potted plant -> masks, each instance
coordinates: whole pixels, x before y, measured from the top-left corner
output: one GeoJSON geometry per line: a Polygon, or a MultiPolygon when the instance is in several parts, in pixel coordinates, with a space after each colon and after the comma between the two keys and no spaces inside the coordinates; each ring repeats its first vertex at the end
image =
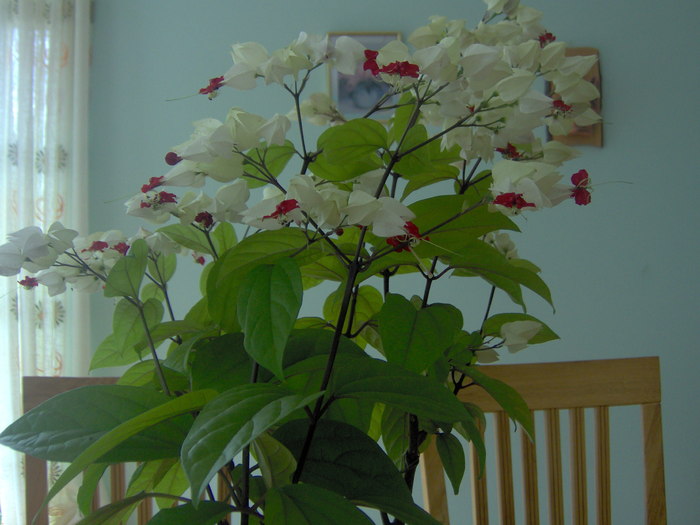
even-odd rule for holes
{"type": "Polygon", "coordinates": [[[292,100],[289,115],[260,116],[233,107],[221,121],[210,118],[195,123],[194,135],[166,155],[169,172],[150,178],[127,204],[127,213],[161,226],[129,237],[113,230],[83,237],[57,223],[45,233],[34,226],[14,233],[0,251],[3,275],[32,271],[18,282],[28,289],[45,284],[54,295],[70,287],[116,298],[113,330],[96,349],[91,368],[129,365],[117,384],[89,387],[58,396],[23,416],[0,435],[0,443],[45,459],[72,462],[50,491],[49,498],[83,471],[83,507],[109,462],[140,461],[125,498],[87,516],[81,523],[119,523],[141,499],[157,494],[162,507],[151,523],[216,523],[237,512],[242,523],[288,524],[371,523],[361,508],[378,509],[384,523],[436,524],[412,499],[411,491],[422,448],[435,439],[450,478],[457,487],[465,466],[461,435],[485,458],[479,406],[464,406],[454,395],[471,384],[485,388],[528,433],[533,425],[523,400],[507,385],[486,379],[478,363],[496,360],[500,348],[518,349],[557,338],[552,329],[524,311],[523,287],[551,303],[550,293],[535,264],[520,258],[506,231],[519,231],[518,216],[572,200],[581,206],[590,203],[590,180],[584,169],[564,178],[562,164],[576,155],[569,146],[537,139],[536,129],[546,127],[556,135],[599,120],[588,104],[599,94],[583,77],[592,64],[590,57],[565,57],[565,46],[540,24],[541,13],[513,1],[486,0],[487,12],[476,28],[438,16],[412,33],[407,45],[397,40],[375,51],[350,38],[301,35],[288,46],[270,53],[257,42],[233,45],[233,67],[198,91],[213,100],[224,88],[253,89],[261,81],[278,85],[292,100]],[[306,94],[307,80],[326,64],[351,75],[359,68],[388,88],[360,118],[346,119],[326,94],[306,94]],[[489,286],[482,317],[465,320],[459,309],[435,296],[433,283],[448,278],[482,278],[489,286]],[[182,319],[174,317],[168,283],[183,252],[202,264],[200,296],[182,319]],[[304,291],[323,282],[332,284],[318,317],[299,317],[304,291]],[[506,293],[516,311],[492,311],[494,293],[506,293]],[[552,83],[560,99],[549,98],[533,87],[540,77],[552,83]],[[398,293],[393,284],[397,275],[412,277],[409,294],[398,293]],[[219,184],[214,195],[178,190],[219,184]],[[311,125],[326,126],[314,146],[307,132],[311,125]],[[210,483],[220,479],[228,490],[216,496],[210,483]]]}

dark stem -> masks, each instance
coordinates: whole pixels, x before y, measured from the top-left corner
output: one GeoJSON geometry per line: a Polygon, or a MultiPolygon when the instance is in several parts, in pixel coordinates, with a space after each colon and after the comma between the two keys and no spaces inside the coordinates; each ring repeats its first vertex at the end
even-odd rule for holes
{"type": "MultiPolygon", "coordinates": [[[[250,500],[250,444],[243,448],[242,466],[243,470],[241,503],[244,510],[249,510],[250,500]]],[[[254,362],[251,373],[250,383],[256,383],[257,381],[259,370],[259,366],[257,362],[254,362]]],[[[241,525],[249,525],[249,514],[244,512],[241,516],[241,525]]]]}
{"type": "Polygon", "coordinates": [[[135,301],[134,303],[138,310],[145,333],[147,337],[148,345],[154,362],[155,370],[164,393],[166,396],[171,397],[171,393],[170,391],[156,351],[155,345],[153,341],[143,309],[143,304],[139,301],[135,301]]]}
{"type": "Polygon", "coordinates": [[[485,323],[488,318],[494,297],[495,292],[496,288],[497,287],[493,286],[491,288],[489,297],[486,309],[482,323],[481,332],[483,332],[483,327],[485,323]]]}

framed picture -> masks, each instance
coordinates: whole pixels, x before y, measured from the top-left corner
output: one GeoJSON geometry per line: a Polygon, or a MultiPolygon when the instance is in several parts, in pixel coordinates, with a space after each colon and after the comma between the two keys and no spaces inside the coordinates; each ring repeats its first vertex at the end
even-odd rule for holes
{"type": "MultiPolygon", "coordinates": [[[[574,146],[579,145],[586,145],[602,147],[603,143],[603,131],[602,122],[588,126],[575,127],[569,134],[565,135],[549,136],[549,140],[555,140],[565,144],[574,146]]],[[[599,59],[584,77],[584,79],[592,83],[598,90],[601,95],[595,100],[591,101],[591,107],[596,113],[601,114],[602,104],[602,88],[599,61],[599,59]]],[[[567,56],[581,56],[594,55],[599,57],[599,53],[597,49],[588,47],[582,47],[578,48],[569,48],[565,51],[567,56]]],[[[548,82],[546,85],[546,95],[556,99],[558,96],[553,90],[552,84],[548,82]]]]}
{"type": "MultiPolygon", "coordinates": [[[[354,74],[344,74],[339,72],[334,68],[329,68],[329,90],[331,98],[339,109],[348,119],[362,117],[388,92],[389,86],[373,76],[370,72],[363,70],[363,65],[359,64],[354,74]]],[[[367,49],[378,50],[388,43],[401,37],[400,32],[331,32],[328,37],[333,44],[340,36],[349,36],[361,42],[367,49]]],[[[381,120],[381,111],[376,116],[381,120]]]]}

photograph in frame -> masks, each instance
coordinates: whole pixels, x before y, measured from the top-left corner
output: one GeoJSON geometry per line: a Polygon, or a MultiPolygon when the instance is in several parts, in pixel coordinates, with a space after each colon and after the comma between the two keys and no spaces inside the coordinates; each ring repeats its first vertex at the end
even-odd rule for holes
{"type": "MultiPolygon", "coordinates": [[[[374,76],[368,71],[363,70],[363,64],[360,62],[355,73],[350,75],[341,73],[334,68],[329,68],[329,89],[331,98],[340,112],[348,119],[363,117],[391,88],[391,87],[374,76]]],[[[400,32],[334,32],[329,34],[329,39],[332,44],[341,36],[348,36],[354,38],[364,45],[367,49],[378,50],[393,40],[400,39],[400,32]]],[[[382,119],[381,112],[376,114],[376,118],[382,119]]]]}

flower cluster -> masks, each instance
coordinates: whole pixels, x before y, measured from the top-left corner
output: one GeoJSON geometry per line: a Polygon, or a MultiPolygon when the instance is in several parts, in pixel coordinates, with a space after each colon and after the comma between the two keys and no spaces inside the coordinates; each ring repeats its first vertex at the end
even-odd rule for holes
{"type": "MultiPolygon", "coordinates": [[[[415,221],[425,229],[408,198],[415,190],[450,178],[461,195],[480,182],[480,201],[474,204],[508,216],[550,208],[572,198],[578,206],[591,203],[591,182],[585,169],[572,174],[570,184],[563,182],[562,165],[576,156],[576,151],[558,142],[542,142],[535,130],[545,126],[554,136],[600,120],[589,104],[599,93],[584,77],[594,62],[592,57],[565,55],[566,46],[541,24],[541,13],[514,0],[487,0],[487,16],[473,29],[462,21],[436,16],[410,34],[407,43],[396,40],[379,49],[366,49],[358,40],[345,36],[334,39],[302,33],[286,47],[271,52],[255,42],[237,43],[232,46],[232,67],[209,80],[198,92],[213,100],[223,89],[250,90],[260,82],[281,85],[294,97],[289,113],[261,116],[233,106],[222,119],[206,118],[195,122],[191,137],[165,154],[166,171],[149,177],[126,203],[126,213],[160,226],[170,221],[210,236],[222,224],[237,224],[252,230],[279,230],[292,227],[327,240],[352,225],[384,241],[373,248],[377,253],[411,251],[422,269],[423,263],[414,249],[425,239],[415,221]],[[393,119],[386,126],[370,119],[347,120],[327,94],[304,92],[309,76],[323,64],[349,74],[363,68],[388,87],[394,102],[378,101],[377,112],[401,99],[393,119]],[[330,126],[321,136],[315,151],[295,145],[288,137],[293,120],[301,131],[305,123],[330,126]],[[547,97],[534,86],[539,77],[551,83],[557,96],[547,97]],[[286,165],[296,156],[302,160],[302,167],[285,177],[286,165]],[[249,204],[253,188],[264,186],[260,200],[249,204]],[[479,163],[491,163],[490,168],[476,175],[479,163]],[[219,183],[212,193],[206,191],[213,183],[219,183]]],[[[67,283],[76,289],[98,290],[118,259],[125,256],[134,239],[144,238],[153,254],[191,253],[198,264],[206,264],[204,253],[217,255],[202,242],[191,243],[168,227],[154,233],[143,230],[129,239],[118,232],[97,233],[84,238],[56,223],[45,233],[34,227],[15,232],[0,249],[0,274],[15,275],[22,269],[34,274],[17,281],[28,289],[44,283],[54,294],[64,290],[67,283]]],[[[482,239],[496,247],[502,236],[482,239]]],[[[514,245],[502,253],[515,253],[514,245]]]]}

